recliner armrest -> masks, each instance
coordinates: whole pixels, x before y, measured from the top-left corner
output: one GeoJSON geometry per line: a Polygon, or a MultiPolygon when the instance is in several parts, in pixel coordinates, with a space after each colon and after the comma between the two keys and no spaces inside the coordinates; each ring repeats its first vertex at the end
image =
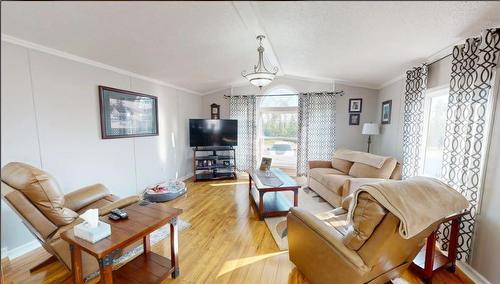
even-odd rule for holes
{"type": "Polygon", "coordinates": [[[331,161],[313,160],[308,162],[309,164],[309,169],[318,168],[332,168],[332,163],[331,161]]]}
{"type": "MultiPolygon", "coordinates": [[[[346,247],[343,243],[343,236],[335,229],[327,225],[322,221],[310,213],[302,209],[296,207],[292,207],[289,214],[289,219],[291,214],[292,215],[297,218],[313,232],[321,237],[329,243],[331,247],[332,247],[350,263],[356,267],[364,271],[368,269],[364,262],[358,254],[354,251],[346,247]]],[[[288,220],[288,226],[291,226],[290,220],[288,220]]],[[[302,240],[303,242],[307,242],[309,240],[302,240]]]]}
{"type": "Polygon", "coordinates": [[[77,211],[86,206],[111,194],[109,191],[104,185],[100,184],[95,184],[93,185],[87,186],[77,190],[69,193],[64,196],[65,200],[64,206],[74,211],[77,211]]]}
{"type": "Polygon", "coordinates": [[[112,210],[116,208],[122,208],[134,203],[138,202],[140,200],[140,196],[136,195],[133,195],[113,202],[104,206],[99,208],[99,216],[102,216],[107,214],[112,210]]]}

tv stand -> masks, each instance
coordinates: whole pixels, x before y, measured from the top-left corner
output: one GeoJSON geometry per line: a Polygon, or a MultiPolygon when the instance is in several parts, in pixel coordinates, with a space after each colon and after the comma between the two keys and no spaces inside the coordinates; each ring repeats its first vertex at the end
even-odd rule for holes
{"type": "Polygon", "coordinates": [[[203,147],[193,147],[193,163],[194,181],[229,179],[236,179],[235,150],[232,146],[225,146],[203,147]]]}

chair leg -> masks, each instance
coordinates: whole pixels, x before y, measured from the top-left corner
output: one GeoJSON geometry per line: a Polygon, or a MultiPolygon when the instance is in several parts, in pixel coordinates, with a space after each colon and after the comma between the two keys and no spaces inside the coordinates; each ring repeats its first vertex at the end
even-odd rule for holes
{"type": "Polygon", "coordinates": [[[45,266],[52,263],[57,261],[57,258],[53,256],[50,256],[49,258],[38,264],[35,267],[31,268],[30,269],[30,273],[32,273],[45,266]]]}

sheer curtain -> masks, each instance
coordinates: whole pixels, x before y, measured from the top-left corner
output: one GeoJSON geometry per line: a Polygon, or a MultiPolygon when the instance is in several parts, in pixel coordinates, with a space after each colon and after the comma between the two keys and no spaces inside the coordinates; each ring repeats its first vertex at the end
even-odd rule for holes
{"type": "MultiPolygon", "coordinates": [[[[500,51],[500,29],[491,29],[483,31],[479,38],[468,38],[464,44],[455,46],[452,53],[452,65],[447,115],[446,131],[443,158],[442,177],[450,186],[464,195],[470,203],[470,213],[463,217],[459,237],[458,259],[471,260],[472,243],[482,187],[485,152],[488,146],[489,124],[491,117],[492,102],[494,102],[493,85],[495,81],[495,73],[500,51]]],[[[440,238],[443,249],[447,249],[450,226],[441,226],[440,238]]]]}
{"type": "Polygon", "coordinates": [[[230,102],[230,118],[238,120],[238,145],[236,148],[236,168],[240,171],[244,171],[256,168],[256,152],[257,136],[256,127],[257,105],[255,96],[234,96],[229,98],[230,102]]]}
{"type": "Polygon", "coordinates": [[[336,98],[336,94],[318,93],[299,93],[298,112],[297,157],[297,176],[303,176],[307,174],[307,164],[309,160],[331,160],[335,147],[335,120],[336,98]]]}
{"type": "Polygon", "coordinates": [[[427,81],[427,65],[425,64],[406,72],[407,77],[406,78],[404,102],[403,136],[403,164],[402,173],[403,179],[419,175],[420,168],[422,164],[420,160],[421,156],[423,137],[424,113],[424,106],[427,81]]]}

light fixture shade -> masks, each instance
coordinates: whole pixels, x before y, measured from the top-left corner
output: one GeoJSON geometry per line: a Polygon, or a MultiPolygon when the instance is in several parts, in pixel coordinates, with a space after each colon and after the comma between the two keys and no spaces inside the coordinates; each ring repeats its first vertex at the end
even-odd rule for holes
{"type": "Polygon", "coordinates": [[[263,87],[268,85],[274,80],[275,76],[275,74],[269,73],[258,72],[256,73],[252,73],[248,74],[245,76],[250,82],[252,84],[258,87],[263,87]]]}
{"type": "Polygon", "coordinates": [[[379,125],[376,123],[364,123],[363,125],[362,134],[367,135],[379,135],[379,125]]]}

